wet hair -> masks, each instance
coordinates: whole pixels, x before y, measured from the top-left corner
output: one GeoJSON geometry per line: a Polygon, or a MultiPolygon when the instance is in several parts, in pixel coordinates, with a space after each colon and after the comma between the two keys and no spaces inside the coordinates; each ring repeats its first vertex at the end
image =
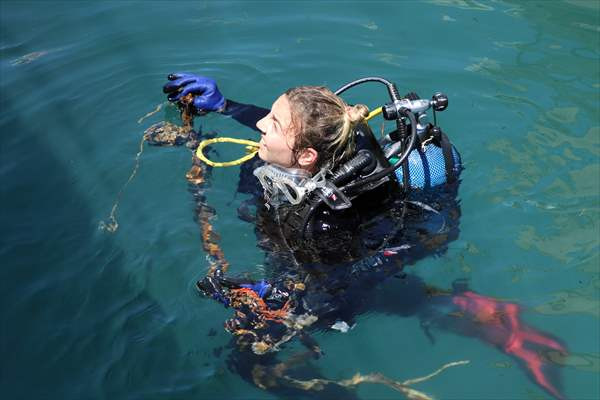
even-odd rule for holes
{"type": "Polygon", "coordinates": [[[318,155],[315,167],[319,169],[326,165],[332,167],[349,158],[354,153],[354,132],[356,125],[368,116],[369,111],[367,107],[361,104],[352,106],[347,105],[343,100],[326,87],[318,86],[303,86],[289,89],[285,92],[291,108],[292,128],[296,131],[295,142],[293,149],[294,163],[302,150],[311,147],[317,151],[318,155]]]}

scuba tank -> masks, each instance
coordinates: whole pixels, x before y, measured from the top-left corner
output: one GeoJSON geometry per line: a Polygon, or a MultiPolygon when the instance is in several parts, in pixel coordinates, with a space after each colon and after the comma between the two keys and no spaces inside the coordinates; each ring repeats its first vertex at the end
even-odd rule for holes
{"type": "MultiPolygon", "coordinates": [[[[443,184],[456,182],[462,168],[461,156],[456,149],[450,142],[446,134],[435,124],[425,123],[427,115],[425,111],[431,107],[434,113],[434,120],[436,120],[435,112],[446,110],[448,103],[447,97],[441,93],[434,94],[431,101],[420,99],[415,93],[410,92],[400,102],[401,106],[414,113],[417,121],[416,129],[417,133],[416,142],[406,161],[408,165],[408,186],[413,189],[429,189],[443,184]]],[[[386,154],[389,158],[391,163],[395,163],[398,158],[394,155],[396,146],[392,137],[395,132],[383,138],[381,145],[386,149],[386,154]]],[[[404,182],[404,168],[396,170],[395,174],[399,182],[404,182]]],[[[390,117],[386,109],[383,110],[384,118],[390,117]]]]}

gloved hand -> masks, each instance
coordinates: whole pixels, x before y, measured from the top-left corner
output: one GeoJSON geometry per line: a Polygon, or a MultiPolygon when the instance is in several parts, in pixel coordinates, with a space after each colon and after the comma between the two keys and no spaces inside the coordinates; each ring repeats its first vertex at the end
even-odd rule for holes
{"type": "Polygon", "coordinates": [[[168,75],[169,82],[163,86],[163,92],[168,94],[168,100],[172,102],[177,102],[190,93],[195,95],[193,102],[194,110],[199,114],[210,111],[222,111],[225,107],[225,98],[220,92],[215,81],[211,78],[185,73],[176,73],[168,75]]]}
{"type": "Polygon", "coordinates": [[[206,296],[211,297],[225,305],[225,307],[228,307],[230,302],[226,296],[226,292],[218,281],[219,280],[207,275],[203,280],[197,281],[196,286],[199,291],[206,296]]]}
{"type": "Polygon", "coordinates": [[[267,282],[263,280],[262,281],[252,284],[241,284],[240,286],[243,288],[247,288],[252,290],[258,294],[258,296],[262,298],[269,293],[270,288],[271,290],[271,285],[267,282]]]}

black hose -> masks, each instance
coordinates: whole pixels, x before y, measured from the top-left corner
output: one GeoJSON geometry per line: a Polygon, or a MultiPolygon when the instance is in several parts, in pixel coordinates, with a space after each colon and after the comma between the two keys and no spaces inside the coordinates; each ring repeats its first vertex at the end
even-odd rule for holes
{"type": "Polygon", "coordinates": [[[365,149],[361,149],[354,157],[342,165],[330,178],[331,182],[336,185],[340,185],[344,183],[356,173],[362,173],[366,175],[374,170],[376,166],[375,160],[371,152],[365,149]]]}
{"type": "Polygon", "coordinates": [[[357,85],[367,82],[379,82],[384,84],[388,89],[392,101],[400,100],[400,96],[395,84],[383,78],[377,77],[368,77],[360,79],[351,82],[343,86],[334,92],[338,96],[345,91],[357,85]]]}
{"type": "Polygon", "coordinates": [[[401,166],[402,163],[406,160],[413,148],[417,135],[417,129],[416,131],[417,121],[413,114],[407,110],[401,110],[402,114],[408,117],[411,123],[411,134],[409,142],[399,160],[393,165],[382,170],[375,174],[355,182],[339,188],[345,193],[359,187],[377,180],[391,173],[401,166]]]}

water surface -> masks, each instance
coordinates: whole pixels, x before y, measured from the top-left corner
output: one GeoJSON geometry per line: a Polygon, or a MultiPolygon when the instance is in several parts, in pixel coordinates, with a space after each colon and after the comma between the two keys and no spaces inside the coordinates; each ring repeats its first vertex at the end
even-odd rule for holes
{"type": "MultiPolygon", "coordinates": [[[[160,89],[168,72],[191,71],[214,77],[227,97],[268,107],[284,89],[303,84],[322,84],[335,88],[361,76],[380,75],[396,82],[402,92],[414,90],[426,98],[439,89],[449,95],[450,107],[438,118],[463,155],[461,236],[442,257],[423,259],[410,270],[432,285],[448,288],[455,279],[467,278],[473,291],[523,304],[525,321],[564,340],[572,354],[563,370],[565,393],[572,399],[600,398],[599,208],[600,180],[600,9],[595,1],[439,1],[421,2],[21,2],[0,3],[1,192],[2,253],[1,390],[7,398],[228,398],[277,398],[238,377],[226,366],[230,336],[221,328],[230,311],[197,295],[193,285],[208,267],[193,214],[193,200],[183,176],[190,166],[190,153],[182,148],[145,148],[138,173],[121,197],[117,218],[120,226],[114,235],[97,228],[107,218],[119,191],[131,173],[142,133],[153,122],[176,117],[168,108],[139,123],[138,119],[165,101],[160,89]]],[[[434,346],[425,336],[416,319],[368,313],[346,334],[333,331],[315,334],[326,356],[314,364],[330,379],[348,378],[356,372],[381,372],[398,380],[427,374],[446,362],[467,358],[472,364],[450,370],[417,388],[440,398],[536,399],[548,397],[509,357],[473,339],[437,332],[434,346]]],[[[243,197],[234,197],[237,168],[214,171],[208,199],[219,214],[214,226],[223,237],[221,243],[234,272],[259,270],[264,256],[256,246],[252,227],[238,219],[235,210],[243,197]]],[[[211,114],[198,122],[203,129],[242,138],[254,135],[228,118],[211,114]]],[[[380,87],[366,86],[348,94],[347,100],[375,107],[388,99],[380,87]]],[[[385,387],[363,385],[356,391],[360,398],[398,398],[396,393],[385,387]]],[[[223,158],[234,154],[235,149],[222,149],[223,158]]]]}

